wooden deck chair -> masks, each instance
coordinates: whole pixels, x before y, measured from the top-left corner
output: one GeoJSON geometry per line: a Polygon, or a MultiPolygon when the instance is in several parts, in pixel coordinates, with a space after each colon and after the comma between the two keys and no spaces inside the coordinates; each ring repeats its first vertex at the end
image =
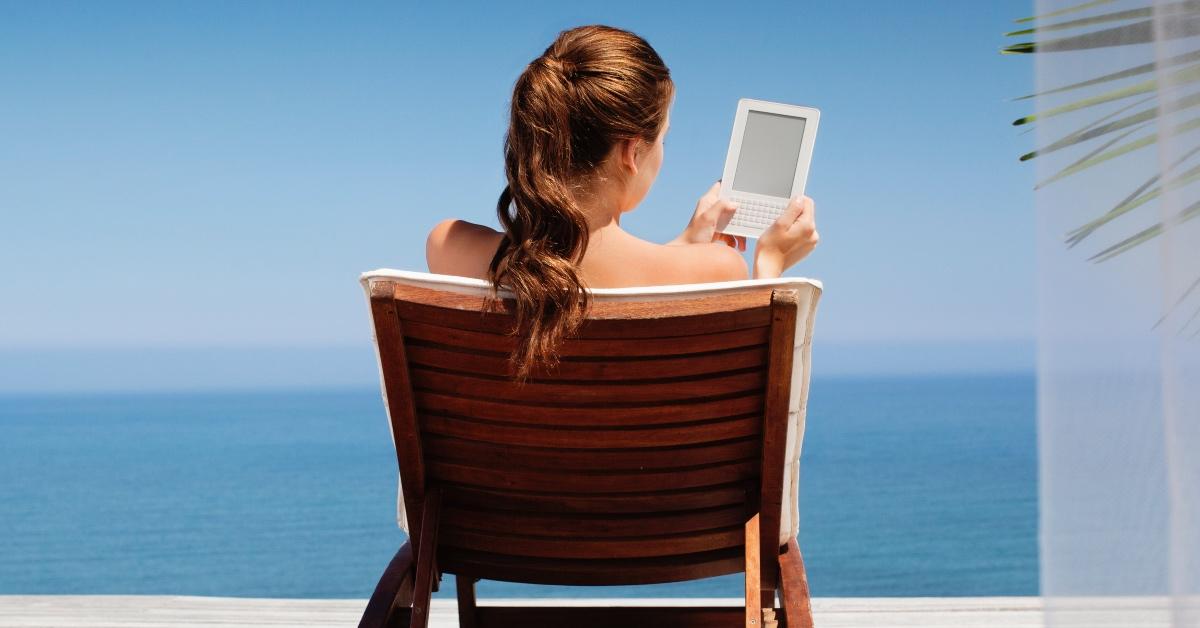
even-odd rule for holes
{"type": "Polygon", "coordinates": [[[359,626],[427,626],[430,596],[443,573],[455,574],[461,627],[616,626],[812,626],[807,581],[797,541],[797,480],[809,377],[810,342],[821,283],[800,278],[592,291],[593,306],[579,336],[564,343],[559,366],[518,386],[507,374],[513,319],[507,312],[482,312],[487,282],[422,273],[382,270],[361,277],[369,298],[384,394],[400,471],[399,522],[410,534],[381,577],[359,626]],[[626,585],[683,581],[745,571],[745,607],[478,607],[473,589],[477,579],[565,585],[626,585]]]}

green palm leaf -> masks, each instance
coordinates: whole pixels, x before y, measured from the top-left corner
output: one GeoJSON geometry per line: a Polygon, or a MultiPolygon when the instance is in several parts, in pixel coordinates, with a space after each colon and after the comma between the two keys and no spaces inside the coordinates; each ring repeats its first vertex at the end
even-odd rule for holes
{"type": "MultiPolygon", "coordinates": [[[[1041,118],[1047,118],[1093,106],[1122,99],[1141,94],[1157,92],[1159,83],[1158,79],[1152,79],[1126,87],[1110,91],[1017,119],[1013,122],[1014,126],[1023,125],[1041,118]]],[[[1166,81],[1168,85],[1180,85],[1200,81],[1200,63],[1173,72],[1166,81]]]]}
{"type": "MultiPolygon", "coordinates": [[[[1160,222],[1140,232],[1113,245],[1091,257],[1089,260],[1098,263],[1109,260],[1138,246],[1156,237],[1165,231],[1167,224],[1160,222]]],[[[1188,206],[1169,221],[1169,225],[1173,227],[1183,223],[1195,217],[1200,214],[1200,200],[1188,206]]]]}
{"type": "MultiPolygon", "coordinates": [[[[1001,54],[1026,54],[1038,52],[1055,52],[1085,50],[1135,44],[1148,43],[1156,39],[1154,20],[1145,20],[1135,23],[1063,38],[1021,43],[1006,47],[1001,50],[1001,54]]],[[[1165,40],[1200,35],[1200,16],[1189,12],[1180,17],[1162,21],[1158,40],[1165,40]]]]}
{"type": "Polygon", "coordinates": [[[1014,101],[1022,101],[1041,96],[1045,96],[1131,77],[1151,72],[1156,69],[1167,68],[1182,64],[1200,60],[1200,50],[1166,59],[1157,63],[1148,63],[1117,72],[1108,74],[1091,79],[1042,92],[1031,94],[1014,99],[1014,101]]]}
{"type": "Polygon", "coordinates": [[[1141,18],[1150,18],[1153,14],[1153,9],[1147,8],[1134,9],[1104,14],[1035,27],[1005,33],[1004,36],[1020,36],[1043,32],[1066,30],[1098,24],[1141,18]]]}
{"type": "Polygon", "coordinates": [[[1041,15],[1017,19],[1014,23],[1027,23],[1037,20],[1041,20],[1077,12],[1098,6],[1111,3],[1116,0],[1091,0],[1086,2],[1041,15]]]}
{"type": "Polygon", "coordinates": [[[1049,31],[1069,30],[1082,27],[1141,18],[1152,18],[1156,11],[1162,16],[1195,12],[1200,12],[1200,3],[1196,0],[1183,0],[1172,3],[1163,3],[1154,8],[1146,7],[1119,11],[1034,27],[1007,33],[1004,36],[1020,36],[1049,31]]]}
{"type": "MultiPolygon", "coordinates": [[[[1171,307],[1167,314],[1164,314],[1154,326],[1155,329],[1162,325],[1169,317],[1171,312],[1175,311],[1180,306],[1200,287],[1200,278],[1197,278],[1184,292],[1171,307]]],[[[1196,310],[1180,329],[1181,332],[1187,329],[1200,315],[1200,309],[1196,310]]]]}
{"type": "MultiPolygon", "coordinates": [[[[1073,135],[1084,133],[1117,116],[1129,110],[1142,105],[1155,99],[1153,95],[1125,106],[1095,120],[1076,131],[1073,135]]],[[[1098,154],[1133,133],[1146,127],[1149,122],[1144,122],[1134,126],[1120,135],[1106,142],[1068,166],[1069,168],[1098,154]]],[[[1034,189],[1039,189],[1056,178],[1053,176],[1035,184],[1034,189]]]]}
{"type": "Polygon", "coordinates": [[[1133,109],[1156,99],[1157,95],[1152,93],[1152,95],[1121,107],[1101,117],[1096,119],[1080,128],[1076,133],[1081,133],[1089,131],[1097,127],[1101,124],[1119,116],[1133,109]]]}
{"type": "Polygon", "coordinates": [[[1077,245],[1102,226],[1122,215],[1160,196],[1163,191],[1180,187],[1196,181],[1200,179],[1200,164],[1158,186],[1148,192],[1144,191],[1158,180],[1158,176],[1154,177],[1111,210],[1102,216],[1078,228],[1069,234],[1067,242],[1070,247],[1077,245]]]}
{"type": "Polygon", "coordinates": [[[1149,123],[1144,123],[1130,129],[1110,140],[1084,155],[1058,172],[1044,180],[1037,183],[1033,189],[1038,190],[1045,186],[1060,179],[1065,176],[1064,172],[1072,169],[1100,154],[1122,140],[1136,132],[1146,128],[1149,123]]]}
{"type": "MultiPolygon", "coordinates": [[[[1157,119],[1160,115],[1184,110],[1200,105],[1200,93],[1194,93],[1172,102],[1165,106],[1149,108],[1089,130],[1074,132],[1044,147],[1021,156],[1020,160],[1025,161],[1086,141],[1145,122],[1157,119]]],[[[1171,133],[1175,134],[1189,130],[1195,127],[1181,128],[1177,127],[1171,133]]],[[[1194,122],[1194,120],[1179,126],[1185,126],[1194,122]]]]}
{"type": "MultiPolygon", "coordinates": [[[[1047,183],[1076,173],[1114,158],[1155,143],[1161,134],[1156,133],[1123,145],[1100,154],[1063,171],[1050,179],[1047,183]]],[[[1171,129],[1170,135],[1174,135],[1200,128],[1200,118],[1194,118],[1171,129]]]]}
{"type": "MultiPolygon", "coordinates": [[[[1149,109],[1084,132],[1074,132],[1042,148],[1023,155],[1018,160],[1027,161],[1036,157],[1048,154],[1107,134],[1156,119],[1156,109],[1149,109]]],[[[1044,185],[1065,175],[1061,173],[1044,182],[1044,185]]]]}

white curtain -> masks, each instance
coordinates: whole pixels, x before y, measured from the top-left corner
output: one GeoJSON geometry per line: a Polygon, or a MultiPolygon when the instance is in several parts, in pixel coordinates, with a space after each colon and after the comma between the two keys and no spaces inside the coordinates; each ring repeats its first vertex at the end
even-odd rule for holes
{"type": "Polygon", "coordinates": [[[1017,27],[1037,29],[1012,38],[1035,43],[1036,97],[1026,101],[1037,119],[1020,126],[1034,128],[1037,173],[1040,519],[1041,583],[1048,627],[1161,626],[1200,628],[1200,219],[1200,173],[1200,18],[1200,0],[1036,0],[1036,18],[1017,27]]]}

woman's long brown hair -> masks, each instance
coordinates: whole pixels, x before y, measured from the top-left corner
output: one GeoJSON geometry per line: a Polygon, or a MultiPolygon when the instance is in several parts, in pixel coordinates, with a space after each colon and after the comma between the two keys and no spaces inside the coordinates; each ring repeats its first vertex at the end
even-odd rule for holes
{"type": "Polygon", "coordinates": [[[584,190],[615,143],[628,139],[655,142],[665,120],[673,92],[669,71],[656,51],[641,37],[621,29],[593,24],[563,31],[549,47],[524,70],[514,85],[510,123],[504,146],[507,186],[498,199],[497,214],[506,233],[487,271],[495,299],[497,286],[507,287],[514,295],[516,326],[513,332],[521,339],[510,359],[516,379],[525,380],[538,365],[549,368],[557,362],[557,349],[563,339],[577,333],[591,303],[577,268],[588,245],[588,226],[573,192],[584,190]]]}

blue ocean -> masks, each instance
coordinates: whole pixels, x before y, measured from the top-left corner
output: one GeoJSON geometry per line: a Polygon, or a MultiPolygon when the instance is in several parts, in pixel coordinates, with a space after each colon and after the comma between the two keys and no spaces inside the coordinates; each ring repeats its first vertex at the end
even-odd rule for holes
{"type": "MultiPolygon", "coordinates": [[[[366,598],[403,537],[395,524],[396,465],[379,391],[364,390],[0,397],[0,594],[173,594],[257,597],[366,598]]],[[[814,596],[956,596],[1037,594],[1035,389],[1033,375],[814,379],[802,458],[800,539],[814,596]]],[[[480,597],[741,596],[741,577],[730,576],[695,582],[641,587],[573,588],[482,582],[480,597]]],[[[453,595],[453,582],[444,582],[440,595],[453,595]]]]}

